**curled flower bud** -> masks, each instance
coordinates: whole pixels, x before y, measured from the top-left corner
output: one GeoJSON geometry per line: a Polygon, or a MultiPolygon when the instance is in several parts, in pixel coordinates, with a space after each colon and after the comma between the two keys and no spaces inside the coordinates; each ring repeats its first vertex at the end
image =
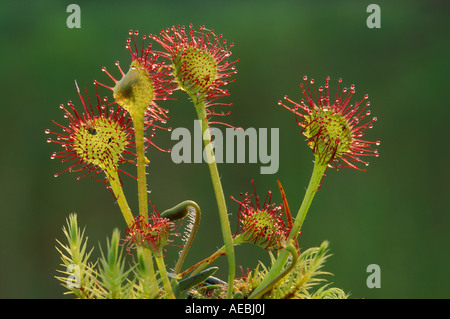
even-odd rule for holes
{"type": "Polygon", "coordinates": [[[263,204],[260,206],[259,196],[256,193],[255,187],[254,189],[254,194],[241,194],[242,200],[240,201],[233,198],[237,202],[240,204],[239,211],[239,223],[241,227],[241,233],[244,242],[252,243],[266,249],[274,250],[282,248],[290,230],[286,227],[282,217],[282,205],[277,206],[273,203],[271,203],[271,198],[272,190],[269,191],[263,204]]]}
{"type": "Polygon", "coordinates": [[[286,97],[284,99],[292,103],[294,107],[289,107],[280,102],[278,103],[295,114],[298,125],[303,128],[302,132],[307,138],[307,143],[313,151],[317,163],[329,166],[333,168],[350,167],[360,170],[364,170],[355,165],[362,162],[367,167],[369,163],[360,159],[360,156],[373,156],[378,157],[378,151],[370,148],[374,145],[380,145],[379,141],[373,142],[361,139],[364,135],[364,130],[372,128],[373,122],[378,121],[376,117],[363,124],[362,120],[371,113],[367,108],[371,104],[367,102],[361,107],[362,102],[367,99],[368,95],[353,105],[349,103],[355,91],[354,84],[350,88],[338,89],[342,82],[341,78],[334,99],[330,101],[329,90],[329,76],[326,80],[324,87],[320,87],[317,92],[314,86],[314,80],[310,81],[311,89],[305,75],[304,80],[306,85],[300,84],[306,100],[302,99],[299,104],[286,97]],[[316,96],[316,102],[312,97],[316,96]]]}
{"type": "Polygon", "coordinates": [[[130,52],[132,60],[129,71],[125,74],[117,62],[116,64],[122,76],[121,80],[117,80],[103,68],[106,73],[114,82],[116,86],[112,87],[101,84],[103,86],[113,91],[113,95],[117,104],[126,109],[131,116],[133,123],[135,134],[135,140],[137,159],[137,172],[138,186],[139,208],[140,214],[148,217],[146,173],[145,167],[147,162],[145,156],[145,141],[152,143],[150,140],[154,135],[153,133],[149,138],[144,137],[146,129],[151,126],[154,128],[161,126],[154,122],[159,121],[165,124],[167,117],[167,111],[159,107],[155,102],[157,100],[167,99],[167,96],[171,94],[175,86],[171,79],[167,78],[171,71],[162,63],[157,62],[158,56],[151,49],[151,44],[145,47],[145,36],[142,37],[142,47],[138,48],[136,41],[138,31],[129,31],[131,37],[127,41],[126,47],[130,52]]]}
{"type": "Polygon", "coordinates": [[[62,162],[71,161],[76,161],[60,173],[54,175],[56,177],[64,171],[79,172],[86,171],[86,173],[78,178],[79,179],[90,172],[94,172],[98,173],[104,171],[108,179],[115,179],[119,170],[118,165],[127,160],[122,156],[126,153],[132,154],[129,150],[134,133],[131,121],[124,109],[120,108],[114,109],[107,102],[100,99],[97,91],[97,104],[94,108],[86,92],[86,100],[85,101],[77,85],[77,91],[84,109],[84,113],[78,113],[74,105],[70,100],[68,103],[71,111],[63,105],[59,106],[66,112],[64,116],[69,122],[68,127],[53,121],[52,122],[62,128],[63,133],[59,133],[47,130],[45,132],[56,136],[56,140],[49,138],[48,142],[59,144],[65,149],[60,152],[56,152],[52,154],[51,158],[62,158],[62,162]]]}
{"type": "Polygon", "coordinates": [[[137,112],[138,113],[144,113],[148,105],[152,104],[154,92],[152,81],[143,67],[139,67],[139,63],[133,62],[128,72],[123,76],[121,80],[117,82],[113,90],[113,95],[117,103],[131,113],[137,112]]]}
{"type": "Polygon", "coordinates": [[[167,244],[173,225],[168,219],[160,217],[158,213],[154,212],[147,221],[144,216],[140,215],[137,216],[132,224],[127,227],[126,234],[126,238],[125,240],[128,244],[128,249],[134,245],[141,245],[149,249],[158,256],[162,256],[163,248],[167,244]]]}
{"type": "Polygon", "coordinates": [[[101,69],[114,81],[115,86],[111,87],[97,82],[101,85],[113,91],[113,95],[117,104],[125,108],[134,117],[145,114],[153,120],[157,120],[165,123],[167,118],[166,113],[168,111],[158,106],[154,101],[167,99],[172,93],[176,86],[169,77],[170,73],[170,69],[164,63],[158,62],[158,56],[151,48],[151,44],[145,45],[146,36],[142,36],[142,47],[138,48],[136,40],[139,31],[129,31],[130,37],[127,41],[126,48],[130,51],[132,61],[128,72],[124,73],[117,61],[116,65],[120,72],[122,77],[120,80],[115,79],[105,68],[101,69]]]}

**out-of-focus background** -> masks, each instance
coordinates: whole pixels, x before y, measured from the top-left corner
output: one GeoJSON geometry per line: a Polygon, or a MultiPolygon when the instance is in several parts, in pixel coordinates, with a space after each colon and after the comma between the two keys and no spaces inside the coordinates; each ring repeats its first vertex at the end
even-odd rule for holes
{"type": "MultiPolygon", "coordinates": [[[[116,226],[123,232],[125,224],[113,197],[103,184],[88,178],[77,181],[75,174],[66,173],[57,178],[52,175],[67,166],[49,158],[51,153],[58,150],[57,145],[46,143],[45,128],[57,129],[50,120],[66,123],[59,105],[71,100],[80,107],[74,82],[94,93],[93,79],[109,84],[109,78],[100,70],[104,66],[117,76],[114,64],[118,59],[125,70],[131,58],[124,46],[130,29],[140,30],[141,34],[158,33],[161,29],[175,25],[204,25],[234,43],[232,59],[240,59],[235,83],[229,85],[231,96],[222,100],[233,105],[231,115],[223,120],[235,126],[280,129],[278,173],[271,175],[260,175],[260,164],[220,164],[219,168],[227,200],[233,232],[237,227],[237,205],[229,196],[252,190],[252,178],[261,196],[273,188],[273,202],[281,202],[276,180],[281,180],[294,215],[299,207],[313,167],[311,151],[307,147],[293,116],[276,104],[285,95],[300,100],[299,84],[304,74],[322,84],[327,76],[331,77],[332,93],[338,78],[343,78],[345,85],[356,84],[355,102],[368,93],[372,112],[379,120],[366,138],[382,141],[379,158],[371,160],[366,173],[351,169],[329,170],[322,187],[315,198],[303,227],[299,245],[303,250],[329,240],[332,255],[323,269],[334,274],[329,280],[355,298],[448,298],[450,285],[449,226],[449,108],[445,97],[449,87],[449,5],[447,1],[378,1],[381,11],[381,28],[371,29],[366,26],[368,1],[78,1],[81,11],[81,28],[67,28],[67,1],[13,1],[2,4],[0,14],[1,69],[0,86],[1,95],[0,218],[0,298],[62,298],[64,290],[54,278],[60,262],[55,239],[65,240],[61,229],[70,213],[77,212],[80,226],[85,227],[95,258],[116,226]],[[368,288],[366,282],[369,264],[378,264],[381,270],[381,288],[368,288]]],[[[210,255],[223,242],[207,164],[174,164],[169,154],[151,149],[149,172],[150,200],[161,211],[189,198],[198,202],[204,212],[199,232],[185,266],[210,255]]],[[[193,128],[194,108],[182,92],[176,92],[177,101],[162,101],[160,105],[171,110],[169,126],[193,128]]],[[[269,263],[267,251],[248,245],[236,248],[237,264],[254,269],[259,260],[269,263]]],[[[124,176],[127,197],[132,207],[137,208],[136,182],[124,176]]],[[[175,143],[168,132],[161,132],[154,140],[162,148],[171,148],[175,143]]],[[[170,266],[175,264],[177,248],[172,246],[165,257],[170,266]]],[[[216,275],[226,277],[226,258],[216,263],[222,268],[216,275]]]]}

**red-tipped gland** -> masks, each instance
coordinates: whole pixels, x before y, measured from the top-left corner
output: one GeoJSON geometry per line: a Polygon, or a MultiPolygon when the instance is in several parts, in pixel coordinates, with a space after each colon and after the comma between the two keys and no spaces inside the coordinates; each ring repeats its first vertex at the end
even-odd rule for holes
{"type": "Polygon", "coordinates": [[[128,250],[133,247],[138,246],[143,246],[151,250],[155,254],[159,256],[163,256],[164,247],[168,242],[173,224],[172,222],[165,218],[161,218],[158,213],[154,213],[147,221],[144,216],[140,215],[136,216],[134,221],[126,230],[126,241],[128,245],[128,250]]]}
{"type": "Polygon", "coordinates": [[[61,128],[63,133],[54,132],[47,129],[44,133],[56,135],[56,140],[50,138],[46,141],[61,145],[65,149],[60,152],[54,152],[51,156],[52,159],[61,158],[63,162],[67,162],[72,161],[72,164],[61,172],[54,175],[56,177],[63,172],[67,171],[74,172],[85,172],[79,179],[91,172],[97,173],[104,171],[108,179],[112,178],[117,175],[117,171],[124,172],[118,168],[120,163],[127,161],[124,157],[125,153],[135,155],[128,150],[133,145],[132,141],[134,133],[131,121],[124,109],[120,108],[115,109],[105,100],[101,100],[97,92],[97,105],[93,107],[86,91],[86,100],[82,95],[77,85],[77,91],[84,109],[84,113],[78,113],[74,105],[70,100],[67,108],[62,105],[59,107],[65,111],[64,117],[70,121],[67,126],[62,125],[54,121],[51,121],[61,128]]]}
{"type": "Polygon", "coordinates": [[[254,194],[241,194],[242,200],[237,200],[232,197],[230,197],[240,204],[239,209],[239,221],[241,232],[244,242],[252,243],[261,247],[264,249],[275,250],[282,248],[290,231],[286,226],[282,218],[282,205],[277,206],[273,203],[271,203],[271,198],[272,190],[269,191],[263,204],[261,205],[259,198],[254,187],[254,194]]]}
{"type": "Polygon", "coordinates": [[[212,103],[217,99],[229,95],[229,91],[223,87],[236,80],[228,79],[237,72],[234,65],[239,59],[231,62],[227,61],[231,54],[232,43],[227,47],[226,40],[224,40],[222,35],[216,36],[212,30],[207,30],[203,25],[196,30],[190,25],[188,34],[185,26],[173,26],[160,32],[160,37],[152,35],[149,36],[163,47],[163,51],[157,51],[157,54],[168,59],[171,63],[174,80],[177,84],[179,88],[188,93],[191,98],[196,99],[196,102],[201,102],[205,103],[205,109],[209,116],[217,114],[213,111],[207,109],[214,105],[228,105],[230,104],[212,103]]]}
{"type": "Polygon", "coordinates": [[[338,79],[338,87],[334,99],[330,100],[329,89],[329,76],[326,80],[324,87],[319,87],[318,92],[314,85],[314,80],[310,80],[309,84],[305,75],[304,82],[300,86],[305,97],[298,103],[291,100],[286,96],[283,98],[294,105],[290,108],[281,102],[277,102],[295,114],[298,125],[302,127],[302,132],[307,138],[307,142],[314,154],[316,162],[333,168],[350,167],[360,170],[366,170],[358,167],[356,163],[363,163],[366,167],[369,163],[363,160],[359,156],[379,156],[377,149],[370,149],[374,145],[380,145],[380,141],[374,142],[360,139],[364,136],[364,131],[373,127],[373,122],[377,121],[376,116],[363,125],[361,120],[370,115],[370,111],[366,110],[370,103],[362,105],[364,100],[368,99],[367,93],[362,100],[350,105],[350,101],[355,91],[355,85],[351,85],[349,89],[345,88],[339,89],[342,79],[338,79]]]}
{"type": "Polygon", "coordinates": [[[214,83],[217,75],[217,65],[213,56],[207,51],[193,47],[188,47],[179,51],[173,60],[174,76],[180,88],[184,91],[193,96],[208,92],[211,87],[214,83]]]}
{"type": "Polygon", "coordinates": [[[153,121],[159,121],[164,124],[168,119],[167,115],[168,111],[158,106],[155,101],[168,99],[176,88],[170,76],[170,68],[163,63],[158,61],[159,56],[152,49],[150,43],[145,45],[147,37],[142,36],[142,45],[138,45],[137,41],[138,31],[129,31],[130,37],[127,41],[126,47],[129,51],[131,56],[131,64],[128,72],[126,73],[122,70],[118,62],[115,63],[121,75],[120,81],[116,79],[104,68],[102,69],[114,83],[114,86],[109,86],[96,82],[104,87],[113,91],[113,95],[117,103],[133,114],[144,114],[153,121]]]}

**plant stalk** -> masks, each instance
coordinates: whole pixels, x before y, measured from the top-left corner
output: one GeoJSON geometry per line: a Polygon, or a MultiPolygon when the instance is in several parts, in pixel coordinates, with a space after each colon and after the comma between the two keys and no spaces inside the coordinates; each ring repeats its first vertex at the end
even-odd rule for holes
{"type": "Polygon", "coordinates": [[[273,279],[262,289],[259,290],[259,292],[251,296],[250,298],[254,299],[258,299],[271,290],[275,285],[275,284],[279,281],[290,272],[291,272],[294,267],[296,266],[298,258],[298,255],[297,250],[293,244],[294,241],[291,240],[289,244],[284,248],[290,255],[291,253],[292,259],[290,265],[281,272],[273,279]]]}
{"type": "Polygon", "coordinates": [[[308,211],[314,197],[320,185],[327,166],[326,164],[321,164],[316,161],[314,167],[312,175],[306,192],[303,201],[295,219],[294,223],[287,240],[288,241],[292,239],[297,239],[303,223],[308,211]]]}
{"type": "Polygon", "coordinates": [[[138,190],[139,214],[143,216],[148,220],[148,203],[147,205],[148,197],[147,191],[146,170],[145,152],[144,145],[144,120],[143,118],[144,114],[132,114],[131,113],[135,132],[135,137],[137,160],[137,166],[138,190]]]}
{"type": "Polygon", "coordinates": [[[159,254],[155,254],[155,258],[159,271],[159,273],[163,282],[164,289],[166,294],[167,298],[171,299],[175,299],[175,298],[167,273],[163,257],[159,254]]]}
{"type": "Polygon", "coordinates": [[[235,274],[235,255],[233,242],[224,194],[217,166],[214,151],[211,142],[211,137],[208,123],[206,117],[204,98],[200,97],[191,97],[196,109],[198,117],[201,122],[201,130],[205,148],[206,160],[208,164],[215,194],[217,202],[220,220],[223,237],[228,260],[229,273],[228,276],[228,283],[227,298],[231,299],[233,292],[233,286],[235,274]]]}
{"type": "MultiPolygon", "coordinates": [[[[223,246],[210,256],[206,258],[192,266],[182,273],[179,275],[182,277],[191,272],[192,272],[191,275],[194,275],[198,273],[204,269],[204,268],[210,264],[216,259],[221,256],[226,255],[226,253],[225,246],[223,246]]],[[[244,241],[242,235],[239,235],[233,238],[233,245],[239,245],[243,243],[244,243],[244,241]]]]}
{"type": "Polygon", "coordinates": [[[200,222],[201,216],[201,212],[200,208],[195,202],[191,201],[187,201],[186,204],[187,203],[186,209],[193,208],[195,212],[195,219],[190,232],[189,237],[183,248],[183,249],[180,254],[173,273],[177,274],[181,272],[181,268],[183,264],[189,250],[192,244],[198,230],[200,222]]]}
{"type": "Polygon", "coordinates": [[[134,219],[126,199],[119,177],[117,170],[108,170],[108,177],[110,185],[118,204],[124,218],[128,226],[129,226],[133,223],[134,219]]]}
{"type": "MultiPolygon", "coordinates": [[[[318,189],[326,169],[327,165],[322,164],[316,159],[312,175],[302,203],[295,219],[293,226],[287,239],[287,242],[297,239],[303,223],[313,199],[318,189]]],[[[277,278],[277,277],[283,270],[290,254],[288,250],[285,248],[281,250],[275,263],[272,267],[269,272],[263,280],[248,298],[255,298],[255,296],[260,296],[267,286],[277,278]]]]}

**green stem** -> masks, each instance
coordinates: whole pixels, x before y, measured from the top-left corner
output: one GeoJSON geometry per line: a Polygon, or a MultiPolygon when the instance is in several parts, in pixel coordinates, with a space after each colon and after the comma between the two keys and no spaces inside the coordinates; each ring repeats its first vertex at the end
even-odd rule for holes
{"type": "MultiPolygon", "coordinates": [[[[210,256],[205,259],[202,260],[189,268],[178,276],[183,279],[188,273],[190,273],[190,277],[194,277],[197,274],[203,271],[204,268],[209,265],[220,256],[226,255],[226,251],[225,246],[223,246],[210,256]]],[[[243,243],[244,243],[244,241],[242,235],[237,235],[237,236],[233,238],[233,245],[239,245],[243,243]]],[[[232,297],[235,298],[235,295],[232,297]]]]}
{"type": "Polygon", "coordinates": [[[160,254],[155,254],[155,258],[159,271],[159,273],[163,282],[164,288],[166,295],[167,298],[171,299],[175,299],[174,292],[173,294],[171,283],[170,285],[169,277],[168,277],[165,265],[163,258],[160,254]]]}
{"type": "MultiPolygon", "coordinates": [[[[195,216],[194,220],[190,227],[188,240],[186,242],[181,252],[178,260],[175,267],[174,272],[175,274],[179,274],[183,263],[197,233],[201,217],[201,212],[200,208],[196,202],[190,200],[186,200],[169,209],[166,210],[160,214],[160,217],[170,219],[168,220],[174,221],[183,219],[187,217],[191,219],[190,215],[193,209],[195,216]]],[[[192,222],[192,220],[189,221],[192,222]]]]}
{"type": "MultiPolygon", "coordinates": [[[[296,240],[301,229],[302,225],[315,194],[320,184],[327,165],[322,164],[316,159],[312,175],[302,203],[294,222],[293,226],[289,235],[287,241],[296,240]]],[[[288,259],[289,253],[286,249],[282,249],[276,261],[264,279],[251,295],[250,298],[260,295],[263,290],[276,278],[278,274],[282,272],[288,259]]]]}
{"type": "Polygon", "coordinates": [[[210,142],[211,138],[209,130],[209,125],[206,119],[206,114],[205,109],[204,98],[200,97],[191,97],[194,102],[199,120],[201,121],[201,129],[205,148],[206,160],[208,164],[215,194],[217,202],[224,243],[227,254],[229,270],[228,279],[228,283],[227,298],[232,298],[234,278],[235,276],[235,257],[232,234],[230,227],[224,193],[223,191],[212,145],[210,142]]]}
{"type": "Polygon", "coordinates": [[[147,191],[146,172],[145,152],[144,145],[144,120],[143,118],[144,114],[134,114],[133,112],[132,117],[135,133],[136,150],[137,158],[137,166],[138,188],[139,214],[143,216],[147,219],[148,217],[147,191]]]}
{"type": "Polygon", "coordinates": [[[198,229],[201,217],[201,213],[200,208],[196,203],[192,201],[188,201],[186,209],[193,208],[195,212],[195,219],[190,232],[189,237],[183,248],[181,252],[178,260],[175,267],[174,272],[176,274],[180,273],[181,269],[182,266],[195,237],[198,229]]]}
{"type": "Polygon", "coordinates": [[[298,236],[307,213],[314,197],[319,187],[327,166],[326,164],[321,164],[316,161],[310,181],[307,190],[300,208],[295,219],[294,223],[288,238],[288,241],[292,239],[296,239],[298,236]]]}
{"type": "Polygon", "coordinates": [[[292,243],[295,241],[291,240],[290,244],[285,247],[285,250],[291,254],[292,258],[290,265],[286,268],[273,279],[263,288],[258,290],[258,293],[254,294],[249,298],[253,299],[258,299],[271,290],[273,286],[285,276],[296,266],[298,258],[298,254],[296,249],[294,245],[292,243]]]}
{"type": "MultiPolygon", "coordinates": [[[[207,266],[211,264],[214,260],[221,256],[225,254],[226,256],[226,251],[225,246],[223,246],[219,249],[213,254],[207,258],[199,262],[184,272],[183,271],[182,277],[186,275],[188,273],[192,271],[191,275],[194,275],[201,271],[207,266]]],[[[233,239],[233,245],[235,246],[244,243],[243,236],[240,234],[234,238],[233,239]]]]}
{"type": "Polygon", "coordinates": [[[145,248],[144,246],[143,251],[144,257],[146,262],[150,268],[150,272],[153,277],[155,275],[153,262],[152,257],[152,252],[149,248],[145,248]]]}
{"type": "Polygon", "coordinates": [[[108,175],[110,185],[119,206],[125,220],[128,226],[132,224],[134,220],[134,218],[131,212],[121,185],[117,170],[109,170],[107,174],[108,175]]]}

